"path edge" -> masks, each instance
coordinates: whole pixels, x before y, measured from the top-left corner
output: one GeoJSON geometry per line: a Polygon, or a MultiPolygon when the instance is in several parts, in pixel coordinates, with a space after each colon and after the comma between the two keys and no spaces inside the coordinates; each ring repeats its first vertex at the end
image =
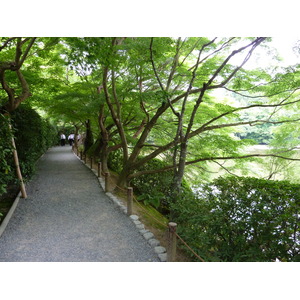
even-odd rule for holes
{"type": "MultiPolygon", "coordinates": [[[[135,224],[137,229],[139,232],[153,249],[156,254],[159,258],[161,262],[167,262],[167,255],[166,250],[165,248],[160,246],[160,242],[155,238],[154,234],[150,231],[145,229],[144,224],[140,221],[138,216],[136,215],[135,215],[128,216],[134,224],[135,224]]],[[[74,151],[72,151],[73,155],[84,165],[96,176],[103,191],[105,190],[105,184],[104,180],[100,177],[98,177],[96,170],[90,167],[90,165],[82,160],[76,155],[74,151]]],[[[127,215],[127,208],[123,205],[121,200],[116,196],[109,192],[105,192],[105,193],[112,202],[127,215]]]]}
{"type": "MultiPolygon", "coordinates": [[[[12,205],[2,222],[0,226],[0,239],[4,232],[15,210],[18,204],[22,194],[20,190],[12,205]]],[[[38,162],[52,147],[49,147],[37,160],[34,164],[36,166],[38,162]]],[[[33,174],[33,175],[30,179],[26,185],[26,189],[28,185],[31,182],[36,174],[33,174]]]]}
{"type": "Polygon", "coordinates": [[[4,232],[17,206],[21,197],[21,191],[19,191],[19,192],[13,203],[5,217],[0,226],[0,239],[4,232]]]}

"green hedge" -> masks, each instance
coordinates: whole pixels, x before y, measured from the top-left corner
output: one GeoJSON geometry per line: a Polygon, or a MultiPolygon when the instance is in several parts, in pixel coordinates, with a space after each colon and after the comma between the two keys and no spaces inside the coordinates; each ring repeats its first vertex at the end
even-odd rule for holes
{"type": "MultiPolygon", "coordinates": [[[[33,109],[29,106],[23,104],[11,114],[11,123],[13,127],[13,132],[18,153],[22,174],[25,180],[28,180],[34,172],[35,168],[35,163],[38,159],[48,148],[57,143],[57,129],[46,120],[40,117],[40,115],[33,109]]],[[[16,181],[15,168],[12,155],[11,142],[10,140],[11,136],[8,127],[7,117],[3,115],[0,115],[1,123],[1,127],[0,132],[1,136],[0,143],[0,167],[1,171],[0,180],[0,194],[5,193],[5,187],[13,181],[16,181]]]]}
{"type": "Polygon", "coordinates": [[[178,232],[196,252],[207,261],[273,261],[277,259],[284,261],[300,261],[300,234],[299,230],[300,220],[300,185],[282,181],[270,181],[254,178],[244,178],[231,177],[217,179],[213,183],[204,185],[198,191],[197,196],[190,194],[183,197],[172,207],[176,216],[174,221],[178,223],[178,232]]]}
{"type": "Polygon", "coordinates": [[[20,163],[22,173],[25,178],[30,178],[34,172],[35,168],[35,163],[38,159],[50,146],[54,145],[57,141],[57,132],[54,126],[53,126],[47,121],[41,118],[39,114],[33,109],[26,105],[22,105],[12,113],[12,123],[14,127],[15,131],[15,141],[18,152],[20,163]]]}

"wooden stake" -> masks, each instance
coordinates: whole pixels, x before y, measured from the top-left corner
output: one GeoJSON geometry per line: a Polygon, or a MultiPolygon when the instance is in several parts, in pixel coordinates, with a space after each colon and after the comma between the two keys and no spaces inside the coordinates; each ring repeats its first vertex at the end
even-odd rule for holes
{"type": "MultiPolygon", "coordinates": [[[[17,176],[20,182],[20,187],[22,198],[27,198],[27,195],[24,182],[23,179],[22,174],[20,169],[18,155],[15,143],[14,137],[12,135],[12,140],[11,140],[13,148],[13,153],[14,161],[16,169],[17,176]]],[[[12,133],[12,128],[10,123],[9,125],[9,128],[12,133]]]]}
{"type": "Polygon", "coordinates": [[[169,245],[168,258],[168,262],[174,262],[176,258],[176,256],[177,240],[176,233],[177,223],[171,222],[168,224],[169,228],[169,245]]]}
{"type": "Polygon", "coordinates": [[[133,198],[133,189],[132,187],[128,187],[127,190],[127,214],[128,216],[132,215],[133,198]]]}
{"type": "Polygon", "coordinates": [[[100,162],[98,162],[98,176],[100,179],[101,175],[102,167],[102,163],[100,162]]]}
{"type": "Polygon", "coordinates": [[[109,190],[108,183],[109,173],[107,172],[105,172],[105,192],[108,192],[109,190]]]}

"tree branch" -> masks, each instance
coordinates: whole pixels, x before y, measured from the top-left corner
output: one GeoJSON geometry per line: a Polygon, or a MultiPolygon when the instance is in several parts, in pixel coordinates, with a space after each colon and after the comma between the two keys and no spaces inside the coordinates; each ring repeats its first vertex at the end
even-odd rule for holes
{"type": "MultiPolygon", "coordinates": [[[[284,102],[292,96],[290,94],[289,96],[282,100],[280,103],[276,104],[255,104],[243,107],[240,107],[224,113],[212,119],[206,123],[196,130],[190,133],[189,138],[190,138],[204,131],[211,130],[216,128],[220,128],[222,127],[208,126],[208,125],[224,117],[239,111],[260,107],[265,108],[271,108],[282,107],[300,102],[300,99],[294,101],[288,102],[284,102]]],[[[222,125],[215,125],[217,126],[221,126],[226,127],[233,126],[235,125],[224,124],[222,125]]],[[[244,125],[251,124],[248,122],[241,122],[239,123],[235,123],[237,124],[244,125]]],[[[298,121],[296,120],[291,120],[294,121],[298,121]]]]}
{"type": "Polygon", "coordinates": [[[272,154],[248,154],[250,155],[237,156],[219,157],[209,157],[196,159],[191,161],[187,161],[186,164],[187,165],[193,164],[199,162],[205,161],[224,160],[225,160],[244,159],[254,157],[274,157],[292,161],[300,161],[300,159],[294,158],[285,157],[280,155],[272,154]]]}
{"type": "MultiPolygon", "coordinates": [[[[31,39],[23,55],[18,66],[20,69],[23,64],[28,55],[28,54],[36,39],[36,37],[35,37],[31,38],[31,39]]],[[[28,40],[29,39],[25,39],[24,42],[28,40]]]]}
{"type": "Polygon", "coordinates": [[[252,53],[257,46],[263,42],[266,38],[258,38],[254,40],[254,41],[247,45],[238,49],[239,50],[235,50],[225,59],[221,65],[215,72],[208,82],[208,86],[209,84],[210,86],[214,79],[218,76],[221,71],[227,64],[230,59],[237,54],[241,52],[249,47],[252,47],[249,51],[241,64],[236,68],[233,71],[225,80],[218,85],[212,86],[212,88],[218,88],[223,86],[227,84],[233,77],[245,64],[249,59],[251,57],[252,53]]]}
{"type": "MultiPolygon", "coordinates": [[[[292,161],[300,161],[300,159],[294,158],[290,158],[279,155],[273,154],[252,154],[250,155],[238,156],[218,157],[211,157],[201,158],[186,162],[185,165],[189,165],[205,161],[212,161],[216,163],[217,163],[216,160],[228,160],[241,159],[245,159],[253,157],[274,157],[292,161]]],[[[168,165],[170,166],[166,166],[163,168],[159,169],[139,171],[134,173],[130,174],[128,178],[130,179],[143,175],[149,174],[162,173],[168,171],[169,171],[174,168],[174,165],[168,165]]],[[[239,176],[237,175],[236,175],[234,176],[239,176]]]]}
{"type": "Polygon", "coordinates": [[[238,175],[233,173],[232,172],[227,169],[229,168],[224,167],[224,165],[218,162],[213,160],[212,162],[213,162],[218,165],[228,173],[231,175],[238,177],[242,177],[238,175]]]}
{"type": "Polygon", "coordinates": [[[154,63],[153,56],[153,42],[154,38],[152,37],[150,41],[150,58],[152,67],[156,78],[159,84],[162,91],[164,91],[165,90],[159,77],[154,63]]]}
{"type": "Polygon", "coordinates": [[[27,98],[31,96],[32,94],[30,92],[28,84],[20,70],[17,70],[16,72],[19,80],[21,84],[22,90],[22,94],[15,99],[15,103],[18,104],[25,100],[27,98]]]}
{"type": "Polygon", "coordinates": [[[259,124],[279,124],[295,122],[300,120],[300,118],[298,119],[287,120],[277,121],[261,120],[257,120],[251,121],[234,123],[222,124],[213,126],[209,126],[203,129],[201,132],[207,131],[224,128],[229,127],[234,127],[238,126],[245,125],[255,126],[259,124]]]}
{"type": "Polygon", "coordinates": [[[167,82],[166,91],[168,91],[172,81],[174,75],[177,67],[178,65],[179,56],[180,46],[181,38],[179,37],[177,41],[176,50],[176,51],[175,55],[173,59],[173,63],[172,68],[170,72],[169,77],[167,82]]]}
{"type": "MultiPolygon", "coordinates": [[[[11,106],[13,105],[15,97],[15,94],[13,89],[9,87],[5,79],[5,70],[1,69],[3,70],[0,69],[0,81],[3,89],[4,89],[8,96],[8,105],[11,106]]],[[[9,108],[8,111],[10,111],[9,108]]],[[[6,104],[5,106],[7,106],[6,104]]]]}
{"type": "Polygon", "coordinates": [[[6,40],[0,48],[0,52],[12,41],[16,39],[16,37],[11,37],[13,38],[9,38],[7,41],[6,40]]]}
{"type": "MultiPolygon", "coordinates": [[[[202,59],[201,59],[200,63],[202,63],[210,57],[215,54],[219,52],[225,48],[226,48],[229,43],[236,38],[230,38],[229,40],[222,44],[222,46],[214,51],[210,53],[205,57],[202,59]]],[[[206,47],[213,43],[214,43],[217,38],[214,38],[214,39],[207,43],[208,44],[203,45],[200,51],[202,52],[204,49],[206,47]]],[[[196,65],[192,66],[189,70],[189,71],[195,67],[195,66],[196,65]]]]}

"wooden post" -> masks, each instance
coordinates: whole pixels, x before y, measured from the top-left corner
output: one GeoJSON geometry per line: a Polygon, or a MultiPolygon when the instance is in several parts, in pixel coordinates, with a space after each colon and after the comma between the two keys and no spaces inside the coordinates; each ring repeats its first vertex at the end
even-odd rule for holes
{"type": "Polygon", "coordinates": [[[80,152],[80,158],[82,161],[83,158],[83,154],[81,150],[80,152]]]}
{"type": "Polygon", "coordinates": [[[90,167],[92,170],[93,164],[93,157],[90,157],[90,167]]]}
{"type": "Polygon", "coordinates": [[[128,187],[127,190],[127,214],[128,216],[132,215],[133,198],[133,189],[132,187],[128,187]]]}
{"type": "MultiPolygon", "coordinates": [[[[22,198],[27,198],[27,195],[23,179],[22,174],[20,168],[18,156],[16,147],[14,137],[12,136],[11,140],[13,148],[13,153],[14,161],[16,169],[17,176],[20,182],[20,187],[22,198]]],[[[11,132],[12,130],[12,128],[10,123],[9,122],[9,128],[11,132]]]]}
{"type": "Polygon", "coordinates": [[[169,228],[169,241],[168,262],[174,262],[176,258],[176,256],[177,240],[176,233],[177,223],[171,222],[168,224],[169,228]]]}
{"type": "Polygon", "coordinates": [[[98,162],[98,177],[101,177],[102,165],[102,163],[100,162],[98,162]]]}
{"type": "Polygon", "coordinates": [[[105,172],[105,192],[108,192],[109,188],[108,187],[108,183],[109,173],[107,172],[105,172]]]}
{"type": "Polygon", "coordinates": [[[21,172],[19,164],[19,161],[16,148],[15,147],[14,137],[13,139],[12,137],[13,143],[14,148],[13,153],[16,169],[17,174],[18,178],[20,181],[20,186],[22,197],[26,199],[27,198],[27,194],[26,191],[25,186],[21,172]]]}

